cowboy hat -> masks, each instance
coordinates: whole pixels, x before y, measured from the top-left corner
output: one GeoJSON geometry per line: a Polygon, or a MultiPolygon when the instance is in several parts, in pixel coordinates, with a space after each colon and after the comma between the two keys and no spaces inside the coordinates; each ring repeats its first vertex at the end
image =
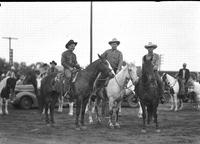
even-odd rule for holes
{"type": "Polygon", "coordinates": [[[155,48],[153,49],[157,48],[157,45],[152,43],[153,42],[149,42],[147,46],[146,44],[145,47],[146,49],[151,48],[155,48]]]}
{"type": "Polygon", "coordinates": [[[54,61],[50,62],[50,64],[54,64],[57,65],[57,63],[53,60],[54,61]]]}
{"type": "Polygon", "coordinates": [[[108,42],[109,44],[116,43],[117,43],[118,46],[120,43],[120,41],[119,41],[115,38],[112,39],[112,40],[108,42]]]}
{"type": "Polygon", "coordinates": [[[68,46],[72,44],[78,45],[76,44],[78,43],[73,41],[75,40],[69,40],[67,44],[65,46],[68,50],[68,46]]]}

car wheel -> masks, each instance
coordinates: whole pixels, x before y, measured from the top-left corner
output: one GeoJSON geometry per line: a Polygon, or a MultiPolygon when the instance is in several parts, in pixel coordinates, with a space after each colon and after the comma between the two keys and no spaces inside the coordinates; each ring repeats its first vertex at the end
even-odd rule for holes
{"type": "Polygon", "coordinates": [[[23,109],[30,109],[32,106],[32,99],[30,97],[26,96],[25,96],[21,98],[20,103],[20,107],[23,109]]]}
{"type": "Polygon", "coordinates": [[[135,108],[139,106],[138,103],[137,97],[133,94],[132,94],[128,96],[127,101],[129,106],[133,108],[135,108]]]}

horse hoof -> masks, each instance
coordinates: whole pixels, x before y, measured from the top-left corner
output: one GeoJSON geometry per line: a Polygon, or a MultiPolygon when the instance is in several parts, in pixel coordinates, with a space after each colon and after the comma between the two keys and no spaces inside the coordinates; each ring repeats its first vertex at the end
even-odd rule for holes
{"type": "Polygon", "coordinates": [[[80,127],[76,127],[75,130],[80,131],[82,129],[80,127]]]}
{"type": "Polygon", "coordinates": [[[58,110],[59,113],[62,113],[62,110],[58,110]]]}
{"type": "Polygon", "coordinates": [[[85,126],[81,126],[81,130],[86,130],[88,128],[85,126]]]}
{"type": "Polygon", "coordinates": [[[72,116],[73,116],[73,113],[70,113],[67,115],[72,116]]]}
{"type": "Polygon", "coordinates": [[[120,128],[120,124],[116,124],[116,126],[115,124],[116,128],[120,128]]]}
{"type": "Polygon", "coordinates": [[[144,129],[141,130],[142,133],[146,133],[147,131],[144,129]]]}
{"type": "Polygon", "coordinates": [[[112,129],[114,129],[114,126],[115,125],[111,124],[108,126],[112,129]]]}
{"type": "Polygon", "coordinates": [[[93,121],[89,121],[89,124],[93,124],[93,121]]]}
{"type": "Polygon", "coordinates": [[[48,123],[48,124],[45,125],[48,127],[52,126],[48,123]]]}
{"type": "Polygon", "coordinates": [[[54,127],[57,125],[54,123],[52,123],[51,126],[54,127]]]}
{"type": "Polygon", "coordinates": [[[162,131],[160,129],[156,129],[156,132],[159,133],[162,131]]]}

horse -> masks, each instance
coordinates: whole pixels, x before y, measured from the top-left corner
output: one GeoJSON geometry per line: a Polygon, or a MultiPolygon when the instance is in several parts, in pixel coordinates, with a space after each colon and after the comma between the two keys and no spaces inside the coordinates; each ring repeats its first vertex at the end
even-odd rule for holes
{"type": "Polygon", "coordinates": [[[98,54],[99,59],[98,59],[89,65],[84,69],[79,71],[74,82],[72,84],[72,90],[70,94],[72,96],[73,96],[76,101],[76,115],[75,124],[76,130],[84,130],[87,128],[84,123],[84,118],[86,106],[88,102],[90,95],[93,89],[93,87],[95,80],[100,72],[106,76],[107,77],[114,77],[114,74],[112,69],[108,61],[103,57],[99,55],[98,54]],[[79,117],[81,111],[81,120],[79,124],[79,117]]]}
{"type": "Polygon", "coordinates": [[[26,72],[24,82],[23,80],[23,84],[32,84],[33,85],[36,96],[38,95],[38,86],[37,77],[35,71],[30,70],[26,72]]]}
{"type": "Polygon", "coordinates": [[[8,114],[8,100],[11,92],[11,94],[13,94],[15,87],[16,83],[16,79],[8,76],[4,78],[0,83],[0,97],[1,95],[0,100],[0,114],[8,114]],[[3,107],[3,103],[5,103],[5,108],[3,107]],[[1,110],[4,109],[4,111],[1,110]]]}
{"type": "Polygon", "coordinates": [[[161,78],[165,86],[166,89],[168,87],[171,98],[171,106],[170,110],[175,110],[173,111],[181,110],[183,107],[183,102],[179,95],[179,92],[180,86],[178,81],[179,80],[166,73],[163,73],[162,77],[161,78]],[[179,101],[179,105],[178,103],[179,101]]]}
{"type": "Polygon", "coordinates": [[[150,124],[150,122],[152,119],[153,116],[154,118],[154,122],[156,126],[156,132],[160,132],[160,131],[157,118],[157,110],[159,103],[159,96],[160,98],[158,91],[158,85],[152,63],[150,60],[144,60],[143,64],[142,65],[142,75],[141,77],[135,86],[135,92],[139,99],[141,106],[142,110],[143,126],[141,131],[142,133],[146,133],[146,108],[147,110],[147,116],[148,114],[147,120],[147,124],[150,124]]]}
{"type": "Polygon", "coordinates": [[[55,104],[57,103],[59,95],[60,95],[61,89],[61,85],[58,73],[54,72],[56,73],[52,73],[46,76],[41,80],[40,95],[38,95],[38,101],[40,113],[42,113],[44,109],[45,115],[45,119],[47,126],[53,125],[55,124],[54,115],[55,104]],[[49,114],[48,110],[50,110],[50,120],[49,118],[49,114]]]}
{"type": "Polygon", "coordinates": [[[200,110],[200,83],[195,81],[191,79],[189,79],[188,84],[188,93],[190,93],[194,92],[195,94],[195,100],[196,104],[195,108],[198,110],[200,110]]]}
{"type": "MultiPolygon", "coordinates": [[[[123,97],[126,93],[128,93],[133,90],[126,88],[127,83],[128,83],[130,79],[133,84],[137,79],[138,79],[136,71],[137,69],[134,63],[127,63],[127,65],[120,70],[119,73],[116,74],[114,78],[110,79],[106,87],[104,93],[97,93],[98,97],[96,98],[103,97],[105,96],[101,96],[101,94],[105,94],[108,99],[109,105],[109,119],[108,124],[110,128],[114,128],[114,126],[118,127],[119,129],[120,125],[118,121],[119,117],[119,111],[123,97]],[[115,111],[115,120],[114,125],[112,121],[113,114],[115,111]]],[[[97,100],[97,105],[95,106],[98,122],[100,122],[98,111],[98,109],[99,103],[97,98],[97,100]]],[[[89,120],[91,121],[92,119],[91,112],[89,112],[89,120]]]]}

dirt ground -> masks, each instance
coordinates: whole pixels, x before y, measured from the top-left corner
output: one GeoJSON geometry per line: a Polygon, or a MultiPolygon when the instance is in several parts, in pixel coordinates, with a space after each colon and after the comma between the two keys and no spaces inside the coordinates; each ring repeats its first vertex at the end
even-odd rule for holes
{"type": "Polygon", "coordinates": [[[148,125],[146,134],[141,133],[142,120],[137,117],[138,108],[122,108],[122,115],[120,118],[121,128],[117,129],[109,129],[107,126],[107,119],[103,119],[102,124],[93,123],[95,124],[90,125],[86,123],[88,127],[87,130],[81,131],[76,131],[74,128],[74,122],[75,116],[68,116],[68,108],[64,109],[63,113],[58,113],[56,108],[55,119],[57,124],[53,127],[47,127],[41,119],[38,113],[37,109],[25,110],[16,109],[11,106],[9,108],[9,115],[4,116],[0,116],[0,144],[87,144],[92,143],[98,144],[102,143],[107,144],[170,144],[178,144],[176,143],[185,144],[200,144],[200,111],[195,110],[190,103],[184,103],[184,106],[183,110],[176,112],[169,111],[169,104],[159,105],[158,118],[160,124],[161,132],[156,134],[155,128],[153,123],[148,125]]]}

